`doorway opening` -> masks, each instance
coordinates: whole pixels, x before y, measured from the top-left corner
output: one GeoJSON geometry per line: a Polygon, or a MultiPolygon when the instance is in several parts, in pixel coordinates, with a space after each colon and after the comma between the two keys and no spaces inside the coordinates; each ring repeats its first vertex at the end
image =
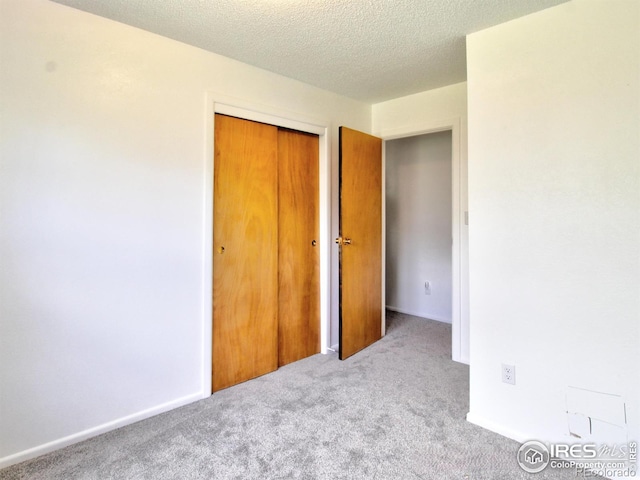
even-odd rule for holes
{"type": "Polygon", "coordinates": [[[401,138],[385,142],[385,171],[386,185],[385,192],[386,228],[386,307],[390,310],[452,324],[452,130],[445,131],[401,138]]]}
{"type": "MultiPolygon", "coordinates": [[[[466,122],[459,117],[449,119],[421,122],[411,125],[374,132],[381,137],[386,143],[393,140],[446,131],[451,131],[451,194],[451,249],[452,272],[451,353],[452,360],[469,364],[469,335],[468,276],[469,272],[468,261],[468,230],[467,193],[467,164],[465,143],[461,140],[466,133],[466,122]]],[[[386,238],[383,237],[384,245],[382,251],[386,251],[386,238]]],[[[382,223],[387,223],[385,215],[382,223]]],[[[382,161],[386,163],[386,154],[382,161]]],[[[383,282],[387,276],[383,274],[383,282]]],[[[425,279],[421,284],[424,290],[424,283],[425,279]]]]}

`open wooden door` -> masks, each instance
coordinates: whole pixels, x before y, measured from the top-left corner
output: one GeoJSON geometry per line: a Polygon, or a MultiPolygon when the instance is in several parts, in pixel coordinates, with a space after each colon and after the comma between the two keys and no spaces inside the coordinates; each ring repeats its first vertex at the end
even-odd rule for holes
{"type": "Polygon", "coordinates": [[[339,358],[344,359],[365,348],[381,338],[382,334],[382,210],[382,139],[344,127],[340,127],[340,158],[339,207],[340,237],[336,240],[339,245],[340,280],[339,285],[339,358]]]}

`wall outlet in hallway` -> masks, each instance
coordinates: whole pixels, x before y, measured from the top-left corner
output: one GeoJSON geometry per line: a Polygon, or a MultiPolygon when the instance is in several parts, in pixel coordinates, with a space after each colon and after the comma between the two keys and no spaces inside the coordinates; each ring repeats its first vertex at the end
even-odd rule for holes
{"type": "Polygon", "coordinates": [[[425,295],[431,295],[431,285],[429,281],[426,281],[424,285],[425,289],[425,295]]]}
{"type": "Polygon", "coordinates": [[[516,384],[515,371],[515,366],[513,365],[502,364],[502,382],[505,383],[514,385],[516,384]]]}

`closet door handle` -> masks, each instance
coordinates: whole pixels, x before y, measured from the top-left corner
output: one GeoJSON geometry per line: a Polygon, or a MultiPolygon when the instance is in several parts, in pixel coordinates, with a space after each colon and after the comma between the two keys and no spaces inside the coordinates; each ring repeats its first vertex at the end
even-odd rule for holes
{"type": "Polygon", "coordinates": [[[317,244],[317,241],[315,239],[313,240],[312,240],[311,244],[314,248],[317,244]]]}

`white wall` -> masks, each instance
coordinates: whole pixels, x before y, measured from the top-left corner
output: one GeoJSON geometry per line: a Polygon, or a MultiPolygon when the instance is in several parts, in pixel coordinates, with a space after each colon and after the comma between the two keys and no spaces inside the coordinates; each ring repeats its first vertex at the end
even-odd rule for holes
{"type": "Polygon", "coordinates": [[[451,323],[452,297],[452,189],[451,130],[385,141],[386,176],[386,304],[390,309],[435,320],[451,323]],[[430,282],[430,295],[426,294],[424,283],[430,282]]]}
{"type": "MultiPolygon", "coordinates": [[[[628,439],[640,440],[640,148],[640,4],[634,0],[577,0],[467,36],[469,115],[469,171],[471,318],[471,421],[519,440],[568,441],[566,394],[569,386],[621,396],[626,404],[628,439]],[[516,364],[516,386],[501,384],[501,363],[516,364]]],[[[604,435],[596,434],[590,440],[600,442],[604,435]]]]}
{"type": "Polygon", "coordinates": [[[1,154],[0,201],[2,207],[0,249],[0,467],[99,432],[202,397],[202,370],[208,359],[203,357],[204,305],[211,292],[204,291],[205,211],[205,153],[211,132],[206,129],[206,91],[315,119],[330,127],[333,163],[337,158],[337,127],[341,124],[366,131],[371,127],[371,107],[165,38],[43,0],[0,0],[0,68],[1,154]]]}
{"type": "Polygon", "coordinates": [[[444,130],[452,130],[452,240],[452,355],[455,360],[469,363],[468,256],[468,228],[465,222],[465,213],[467,209],[467,86],[465,82],[423,92],[372,105],[372,133],[388,140],[444,130]]]}
{"type": "Polygon", "coordinates": [[[385,137],[393,136],[395,133],[414,130],[418,131],[432,125],[436,126],[451,119],[460,118],[465,135],[461,135],[461,143],[466,154],[467,82],[430,90],[380,103],[374,104],[372,108],[372,128],[373,134],[385,137]]]}

